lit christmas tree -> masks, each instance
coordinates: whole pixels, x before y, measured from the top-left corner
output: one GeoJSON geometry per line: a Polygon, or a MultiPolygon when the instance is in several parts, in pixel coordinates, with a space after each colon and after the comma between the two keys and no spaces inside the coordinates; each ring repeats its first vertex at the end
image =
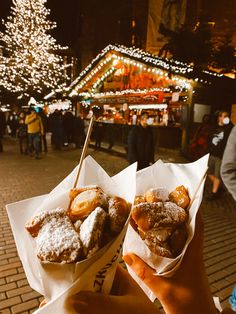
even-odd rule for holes
{"type": "Polygon", "coordinates": [[[57,54],[57,52],[68,48],[62,47],[56,43],[56,41],[49,33],[52,29],[56,27],[56,23],[48,20],[47,18],[51,11],[45,7],[46,0],[13,0],[13,5],[11,8],[11,13],[7,20],[2,22],[5,26],[5,33],[0,33],[0,40],[2,53],[0,56],[0,85],[9,91],[21,95],[27,95],[31,96],[41,95],[55,88],[61,88],[66,85],[68,78],[66,72],[66,68],[71,65],[63,65],[63,58],[57,54]]]}

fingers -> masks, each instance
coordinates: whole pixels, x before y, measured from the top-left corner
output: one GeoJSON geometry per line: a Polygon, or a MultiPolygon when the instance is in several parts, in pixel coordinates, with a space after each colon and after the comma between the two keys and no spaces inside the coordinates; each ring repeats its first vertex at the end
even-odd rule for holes
{"type": "Polygon", "coordinates": [[[71,308],[75,311],[80,314],[109,314],[111,313],[116,314],[120,313],[120,306],[119,297],[114,297],[98,293],[87,291],[82,291],[80,292],[74,296],[68,299],[67,304],[67,308],[71,308]]]}
{"type": "Polygon", "coordinates": [[[45,304],[46,306],[46,302],[47,303],[45,299],[44,298],[40,304],[39,303],[39,308],[42,308],[45,304]]]}
{"type": "Polygon", "coordinates": [[[155,270],[150,267],[140,258],[136,255],[132,253],[129,253],[123,256],[124,261],[127,263],[127,264],[143,282],[151,289],[153,289],[153,285],[157,286],[156,285],[156,281],[155,283],[154,280],[155,270]]]}
{"type": "Polygon", "coordinates": [[[131,277],[126,270],[119,266],[117,269],[112,289],[112,293],[109,295],[87,291],[82,291],[67,300],[67,304],[66,307],[71,313],[75,311],[79,314],[128,314],[132,313],[139,314],[147,313],[151,314],[155,314],[159,313],[157,309],[153,303],[149,300],[142,290],[131,277]]]}
{"type": "MultiPolygon", "coordinates": [[[[72,308],[76,313],[81,314],[132,314],[130,313],[141,314],[145,313],[152,314],[158,314],[159,312],[154,304],[146,297],[142,291],[138,289],[134,294],[127,294],[123,296],[117,296],[105,295],[98,293],[86,291],[81,292],[74,296],[74,300],[70,301],[70,309],[72,308]]],[[[73,311],[69,311],[70,314],[73,311]]]]}

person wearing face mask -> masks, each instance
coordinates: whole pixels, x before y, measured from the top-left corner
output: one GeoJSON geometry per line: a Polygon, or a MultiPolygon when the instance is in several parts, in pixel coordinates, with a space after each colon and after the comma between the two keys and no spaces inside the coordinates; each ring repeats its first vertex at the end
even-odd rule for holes
{"type": "Polygon", "coordinates": [[[208,200],[213,200],[219,197],[219,193],[221,185],[221,179],[220,172],[222,160],[226,144],[233,125],[230,121],[229,115],[227,111],[220,111],[218,114],[218,118],[216,126],[212,129],[209,135],[209,152],[210,154],[208,166],[208,175],[210,180],[212,184],[211,194],[208,196],[208,200]]]}
{"type": "Polygon", "coordinates": [[[149,166],[154,162],[154,142],[152,128],[148,124],[148,112],[142,112],[140,119],[140,123],[131,129],[128,135],[128,160],[130,164],[131,164],[137,161],[138,165],[137,169],[139,170],[149,166]]]}

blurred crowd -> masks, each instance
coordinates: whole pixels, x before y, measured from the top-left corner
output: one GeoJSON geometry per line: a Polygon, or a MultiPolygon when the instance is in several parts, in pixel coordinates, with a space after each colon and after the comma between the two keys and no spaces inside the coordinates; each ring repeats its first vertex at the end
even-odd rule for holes
{"type": "MultiPolygon", "coordinates": [[[[47,152],[48,148],[46,134],[50,132],[51,142],[51,146],[56,150],[60,150],[63,146],[67,146],[72,143],[74,147],[78,148],[82,147],[85,137],[87,121],[81,116],[76,116],[69,110],[64,111],[56,109],[53,113],[46,115],[43,109],[31,107],[28,110],[12,111],[6,113],[0,110],[0,139],[6,134],[19,141],[19,150],[21,154],[28,154],[35,155],[35,150],[39,149],[40,152],[47,152]],[[37,136],[37,142],[35,139],[37,136]]],[[[3,151],[2,141],[0,140],[0,152],[3,151]]]]}

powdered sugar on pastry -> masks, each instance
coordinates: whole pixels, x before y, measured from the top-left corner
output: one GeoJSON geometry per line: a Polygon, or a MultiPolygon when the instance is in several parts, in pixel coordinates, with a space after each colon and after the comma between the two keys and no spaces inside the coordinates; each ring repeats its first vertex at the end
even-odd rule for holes
{"type": "Polygon", "coordinates": [[[169,200],[169,194],[168,190],[162,187],[157,187],[159,188],[151,188],[148,190],[147,190],[145,194],[145,198],[147,202],[157,202],[161,201],[163,202],[169,200]]]}
{"type": "Polygon", "coordinates": [[[98,207],[85,219],[80,228],[80,238],[83,245],[83,249],[85,257],[89,257],[92,255],[97,251],[98,251],[101,246],[102,238],[103,231],[108,214],[100,207],[98,207]]]}
{"type": "Polygon", "coordinates": [[[57,208],[50,211],[46,211],[41,213],[33,218],[25,224],[25,227],[32,237],[36,237],[43,224],[45,219],[48,219],[49,215],[50,216],[60,217],[65,215],[65,210],[62,208],[57,208]]]}
{"type": "Polygon", "coordinates": [[[42,226],[40,230],[36,239],[37,256],[43,261],[58,262],[64,262],[69,263],[77,261],[81,258],[81,252],[82,248],[78,233],[76,232],[72,223],[66,215],[64,210],[57,209],[50,212],[47,212],[43,215],[46,216],[43,221],[42,226]]]}
{"type": "Polygon", "coordinates": [[[187,214],[184,209],[171,202],[165,202],[149,203],[145,202],[147,203],[143,203],[135,205],[132,210],[132,217],[138,226],[139,229],[145,232],[153,228],[156,228],[160,226],[173,226],[178,225],[185,221],[187,217],[187,214]]]}

